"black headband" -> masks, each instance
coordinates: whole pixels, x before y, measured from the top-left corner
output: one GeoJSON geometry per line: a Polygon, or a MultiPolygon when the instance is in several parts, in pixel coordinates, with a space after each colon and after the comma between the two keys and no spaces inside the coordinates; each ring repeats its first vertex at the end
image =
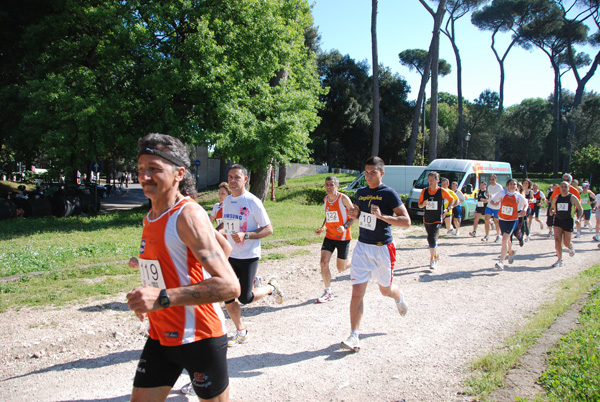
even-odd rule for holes
{"type": "Polygon", "coordinates": [[[150,155],[155,155],[163,158],[164,159],[177,166],[183,167],[187,167],[186,163],[180,159],[168,152],[156,148],[152,148],[146,147],[148,148],[143,149],[138,152],[138,157],[145,154],[150,155]]]}

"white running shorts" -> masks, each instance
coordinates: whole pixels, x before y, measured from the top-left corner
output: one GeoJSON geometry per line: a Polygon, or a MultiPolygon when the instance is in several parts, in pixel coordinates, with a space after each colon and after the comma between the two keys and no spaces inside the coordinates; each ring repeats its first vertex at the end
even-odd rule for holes
{"type": "Polygon", "coordinates": [[[396,259],[396,248],[393,242],[387,245],[380,246],[376,245],[366,244],[359,241],[354,248],[351,263],[350,275],[352,284],[361,284],[367,282],[372,278],[377,280],[378,284],[383,287],[387,287],[391,286],[393,279],[393,272],[396,259]]]}

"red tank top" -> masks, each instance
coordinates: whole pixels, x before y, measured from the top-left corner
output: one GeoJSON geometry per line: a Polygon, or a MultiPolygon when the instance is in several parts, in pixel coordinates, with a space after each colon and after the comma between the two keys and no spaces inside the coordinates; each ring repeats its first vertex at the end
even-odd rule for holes
{"type": "MultiPolygon", "coordinates": [[[[161,271],[166,289],[191,285],[210,278],[210,274],[206,272],[193,254],[181,240],[177,231],[177,223],[178,217],[184,207],[197,209],[199,213],[207,213],[194,201],[187,196],[155,220],[149,220],[149,213],[143,220],[143,230],[140,251],[140,266],[151,263],[161,271]]],[[[187,306],[177,306],[148,313],[150,324],[149,334],[152,339],[157,340],[164,346],[174,346],[191,343],[203,339],[222,336],[226,333],[224,316],[221,308],[218,303],[187,306]]]]}
{"type": "Polygon", "coordinates": [[[500,208],[498,212],[499,219],[507,221],[513,221],[518,219],[518,202],[516,196],[506,193],[502,199],[500,204],[500,208]]]}

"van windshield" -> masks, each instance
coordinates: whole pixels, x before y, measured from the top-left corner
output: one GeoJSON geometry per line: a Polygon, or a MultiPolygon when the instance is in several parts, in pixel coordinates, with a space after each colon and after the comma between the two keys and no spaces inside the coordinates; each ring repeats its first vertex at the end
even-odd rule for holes
{"type": "MultiPolygon", "coordinates": [[[[436,171],[440,174],[440,179],[447,178],[451,182],[456,181],[460,184],[466,172],[454,171],[436,171]]],[[[423,189],[428,187],[428,174],[433,170],[426,170],[422,172],[422,173],[416,181],[414,187],[419,189],[423,189]]]]}

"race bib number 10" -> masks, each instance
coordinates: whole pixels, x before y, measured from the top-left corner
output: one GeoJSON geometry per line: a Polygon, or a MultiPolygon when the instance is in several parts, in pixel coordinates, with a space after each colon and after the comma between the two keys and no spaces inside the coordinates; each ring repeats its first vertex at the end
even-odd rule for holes
{"type": "Polygon", "coordinates": [[[223,223],[224,234],[232,235],[236,233],[240,232],[240,222],[239,220],[229,219],[223,219],[222,223],[223,223]]]}
{"type": "Polygon", "coordinates": [[[161,270],[159,261],[155,260],[139,259],[139,266],[142,282],[144,286],[149,286],[161,289],[166,289],[164,278],[161,270]]]}
{"type": "Polygon", "coordinates": [[[365,229],[369,230],[374,231],[376,227],[376,223],[377,219],[375,215],[370,213],[362,212],[361,213],[359,219],[359,227],[365,229]]]}

